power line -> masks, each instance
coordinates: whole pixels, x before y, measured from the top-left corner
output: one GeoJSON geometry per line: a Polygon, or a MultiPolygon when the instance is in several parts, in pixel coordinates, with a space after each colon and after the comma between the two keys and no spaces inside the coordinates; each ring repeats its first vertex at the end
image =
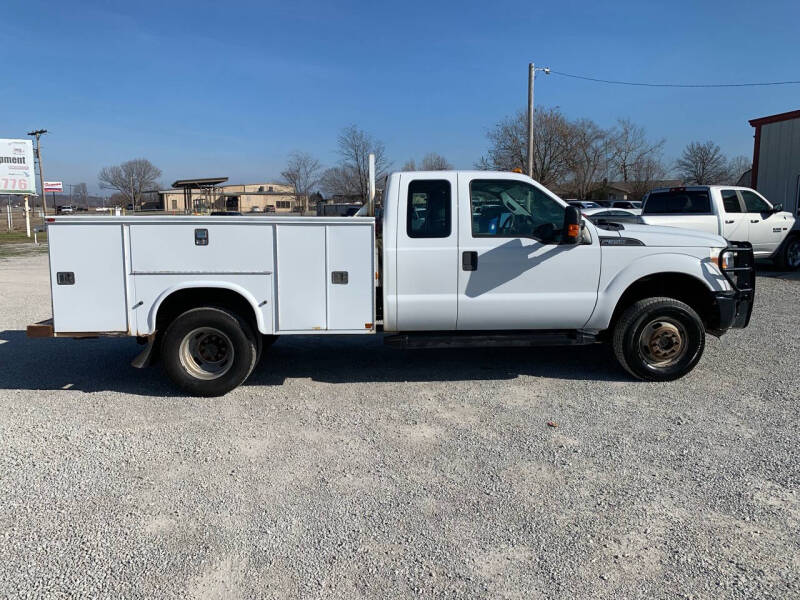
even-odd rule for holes
{"type": "Polygon", "coordinates": [[[757,82],[722,84],[686,84],[633,82],[614,80],[609,80],[572,74],[551,70],[550,72],[553,74],[571,78],[589,81],[609,84],[648,87],[673,88],[722,88],[745,87],[774,86],[785,85],[800,84],[800,80],[768,82],[757,82]]]}

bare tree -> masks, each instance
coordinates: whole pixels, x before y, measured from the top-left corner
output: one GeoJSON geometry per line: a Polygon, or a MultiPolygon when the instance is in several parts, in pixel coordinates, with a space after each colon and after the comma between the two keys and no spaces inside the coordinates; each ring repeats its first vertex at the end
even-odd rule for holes
{"type": "Polygon", "coordinates": [[[357,179],[357,175],[346,166],[340,165],[326,169],[321,176],[320,185],[324,193],[328,196],[345,196],[354,195],[358,193],[355,183],[357,179]]]}
{"type": "Polygon", "coordinates": [[[135,207],[140,206],[143,193],[156,187],[158,180],[162,174],[161,170],[156,167],[148,160],[143,158],[128,161],[117,166],[103,167],[97,176],[102,189],[112,189],[117,191],[121,194],[135,207]]]}
{"type": "Polygon", "coordinates": [[[421,170],[426,171],[433,171],[450,170],[454,168],[445,157],[434,152],[430,152],[424,156],[421,163],[421,170]]]}
{"type": "Polygon", "coordinates": [[[717,144],[711,141],[703,143],[693,142],[686,146],[681,156],[676,163],[676,168],[680,175],[689,183],[701,185],[724,183],[729,179],[728,161],[717,144]]]}
{"type": "Polygon", "coordinates": [[[587,197],[598,180],[600,174],[604,172],[606,165],[606,146],[608,139],[608,132],[602,129],[589,119],[579,119],[570,125],[571,132],[570,149],[567,160],[569,168],[569,183],[573,191],[578,198],[582,199],[587,197]]]}
{"type": "Polygon", "coordinates": [[[630,177],[631,194],[634,200],[641,200],[645,194],[653,188],[660,181],[665,179],[667,175],[667,170],[662,160],[660,155],[642,157],[632,164],[630,168],[630,177]]]}
{"type": "Polygon", "coordinates": [[[409,159],[403,166],[401,170],[406,171],[431,171],[452,170],[453,168],[452,164],[443,156],[434,152],[430,152],[424,156],[418,169],[414,159],[409,159]]]}
{"type": "Polygon", "coordinates": [[[307,203],[313,189],[320,181],[322,168],[320,162],[309,154],[304,152],[296,151],[289,156],[286,168],[281,173],[283,178],[294,188],[295,194],[295,201],[300,206],[303,213],[307,210],[307,203]]]}
{"type": "Polygon", "coordinates": [[[635,179],[631,171],[638,170],[646,170],[651,161],[661,154],[665,140],[652,141],[648,140],[644,128],[634,123],[629,119],[619,119],[616,128],[609,133],[610,167],[615,171],[614,175],[620,177],[624,183],[635,179]]]}
{"type": "Polygon", "coordinates": [[[82,182],[72,186],[72,201],[74,204],[85,205],[88,209],[88,188],[86,182],[82,182]]]}
{"type": "Polygon", "coordinates": [[[333,194],[355,195],[365,202],[368,198],[369,175],[368,168],[368,158],[370,153],[375,154],[376,181],[385,177],[390,163],[386,157],[384,144],[353,125],[343,129],[338,138],[339,154],[341,158],[340,162],[337,166],[327,170],[322,176],[322,185],[326,192],[333,194]]]}
{"type": "MultiPolygon", "coordinates": [[[[533,178],[545,185],[552,185],[562,180],[568,172],[572,132],[569,122],[557,108],[544,108],[536,111],[534,122],[534,169],[533,178]]],[[[488,154],[477,163],[476,167],[489,170],[525,170],[527,165],[527,113],[521,109],[514,116],[505,118],[486,134],[490,142],[488,154]]]]}
{"type": "MultiPolygon", "coordinates": [[[[737,184],[737,183],[744,173],[752,168],[752,162],[751,158],[743,155],[739,155],[730,160],[728,166],[729,179],[726,183],[733,185],[737,184]]],[[[750,181],[746,183],[749,185],[750,181]]]]}

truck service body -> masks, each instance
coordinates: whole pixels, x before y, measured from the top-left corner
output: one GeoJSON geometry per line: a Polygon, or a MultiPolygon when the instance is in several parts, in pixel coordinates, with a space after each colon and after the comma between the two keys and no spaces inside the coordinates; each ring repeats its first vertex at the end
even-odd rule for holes
{"type": "Polygon", "coordinates": [[[754,298],[753,253],[748,244],[731,245],[718,235],[668,227],[590,222],[531,178],[517,173],[468,171],[394,173],[387,178],[383,199],[382,238],[376,242],[374,217],[187,216],[141,217],[60,216],[48,220],[53,319],[29,327],[30,337],[135,336],[148,345],[137,361],[138,367],[160,357],[170,377],[190,394],[219,396],[240,384],[252,372],[264,344],[283,334],[373,334],[383,330],[387,342],[404,346],[523,345],[611,342],[622,366],[639,379],[675,380],[692,369],[702,354],[706,330],[720,336],[727,328],[747,326],[754,298]]]}

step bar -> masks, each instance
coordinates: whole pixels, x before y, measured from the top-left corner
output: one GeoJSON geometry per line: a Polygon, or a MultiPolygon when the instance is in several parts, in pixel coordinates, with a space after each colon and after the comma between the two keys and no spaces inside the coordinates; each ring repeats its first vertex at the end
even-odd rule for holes
{"type": "Polygon", "coordinates": [[[388,335],[384,337],[384,344],[391,347],[408,349],[415,348],[432,348],[513,347],[558,346],[571,345],[587,345],[600,343],[595,334],[576,330],[544,330],[540,331],[480,331],[458,332],[419,332],[388,335]]]}

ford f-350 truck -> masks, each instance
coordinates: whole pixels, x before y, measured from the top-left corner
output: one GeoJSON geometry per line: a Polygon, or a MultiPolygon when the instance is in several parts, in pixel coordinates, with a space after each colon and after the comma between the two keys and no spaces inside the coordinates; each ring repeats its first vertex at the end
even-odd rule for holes
{"type": "Polygon", "coordinates": [[[48,219],[53,319],[29,326],[30,337],[134,336],[147,346],[134,363],[137,367],[160,360],[171,379],[190,395],[219,396],[241,384],[257,365],[263,347],[281,335],[384,334],[386,343],[404,347],[509,346],[610,343],[620,364],[635,378],[656,381],[674,380],[690,371],[702,357],[707,332],[716,335],[748,324],[754,300],[753,252],[748,243],[729,245],[721,236],[674,228],[612,223],[593,224],[533,179],[517,173],[468,171],[394,173],[387,178],[383,199],[382,238],[376,243],[374,217],[185,216],[131,217],[62,216],[48,219]]]}

